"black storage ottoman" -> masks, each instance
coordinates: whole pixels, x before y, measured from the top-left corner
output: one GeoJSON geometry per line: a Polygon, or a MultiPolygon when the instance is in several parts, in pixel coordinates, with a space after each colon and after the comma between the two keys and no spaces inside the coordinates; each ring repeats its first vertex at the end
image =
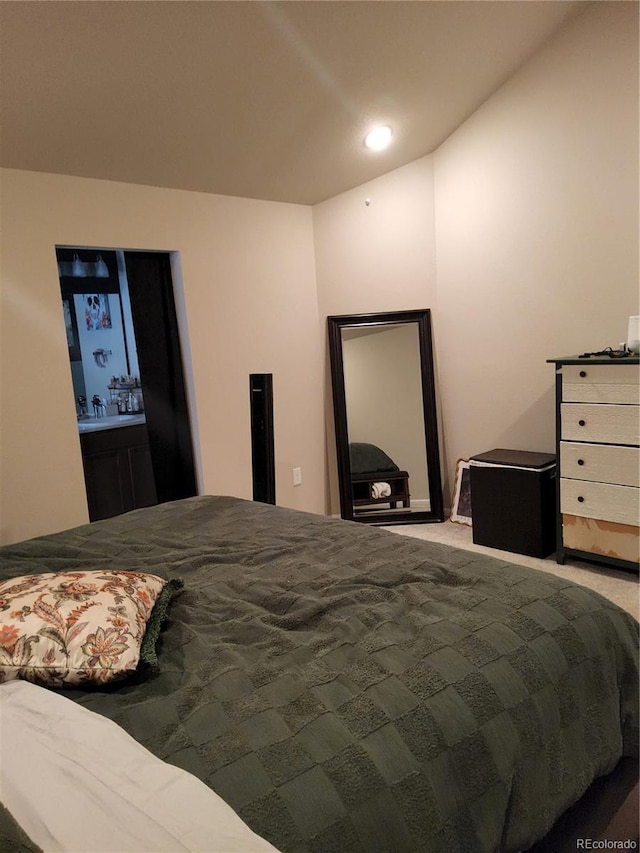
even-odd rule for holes
{"type": "Polygon", "coordinates": [[[470,472],[473,543],[544,559],[556,551],[556,458],[553,454],[503,449],[495,449],[470,458],[470,472]]]}

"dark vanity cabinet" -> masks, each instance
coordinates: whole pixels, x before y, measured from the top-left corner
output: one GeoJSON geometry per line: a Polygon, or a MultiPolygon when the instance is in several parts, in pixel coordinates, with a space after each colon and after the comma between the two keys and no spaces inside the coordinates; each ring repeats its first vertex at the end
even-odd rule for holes
{"type": "Polygon", "coordinates": [[[139,425],[89,432],[80,434],[90,521],[95,521],[115,516],[139,508],[158,504],[146,425],[139,425]]]}

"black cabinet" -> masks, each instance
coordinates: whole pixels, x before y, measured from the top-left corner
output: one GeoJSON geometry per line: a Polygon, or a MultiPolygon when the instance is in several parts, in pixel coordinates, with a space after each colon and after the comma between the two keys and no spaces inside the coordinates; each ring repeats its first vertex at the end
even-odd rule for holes
{"type": "Polygon", "coordinates": [[[556,550],[555,503],[556,475],[556,458],[554,454],[498,448],[470,458],[470,477],[473,523],[473,543],[544,559],[556,550]]]}
{"type": "Polygon", "coordinates": [[[128,427],[122,427],[80,434],[90,521],[95,521],[115,516],[139,508],[158,504],[146,426],[141,424],[128,427]]]}

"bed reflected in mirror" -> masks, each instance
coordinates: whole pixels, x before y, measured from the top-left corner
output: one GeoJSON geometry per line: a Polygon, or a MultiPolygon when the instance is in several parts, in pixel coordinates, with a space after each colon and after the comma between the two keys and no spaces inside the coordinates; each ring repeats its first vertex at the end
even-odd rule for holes
{"type": "Polygon", "coordinates": [[[385,314],[343,315],[328,318],[341,514],[343,518],[376,524],[412,523],[443,520],[443,515],[429,309],[385,314]]]}

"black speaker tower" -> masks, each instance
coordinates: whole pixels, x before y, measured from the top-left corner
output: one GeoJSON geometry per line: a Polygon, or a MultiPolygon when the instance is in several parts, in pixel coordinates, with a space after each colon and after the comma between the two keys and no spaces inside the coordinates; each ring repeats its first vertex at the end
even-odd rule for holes
{"type": "Polygon", "coordinates": [[[273,412],[273,379],[272,374],[250,374],[251,433],[252,455],[253,500],[266,503],[275,504],[275,468],[274,445],[273,412]]]}

